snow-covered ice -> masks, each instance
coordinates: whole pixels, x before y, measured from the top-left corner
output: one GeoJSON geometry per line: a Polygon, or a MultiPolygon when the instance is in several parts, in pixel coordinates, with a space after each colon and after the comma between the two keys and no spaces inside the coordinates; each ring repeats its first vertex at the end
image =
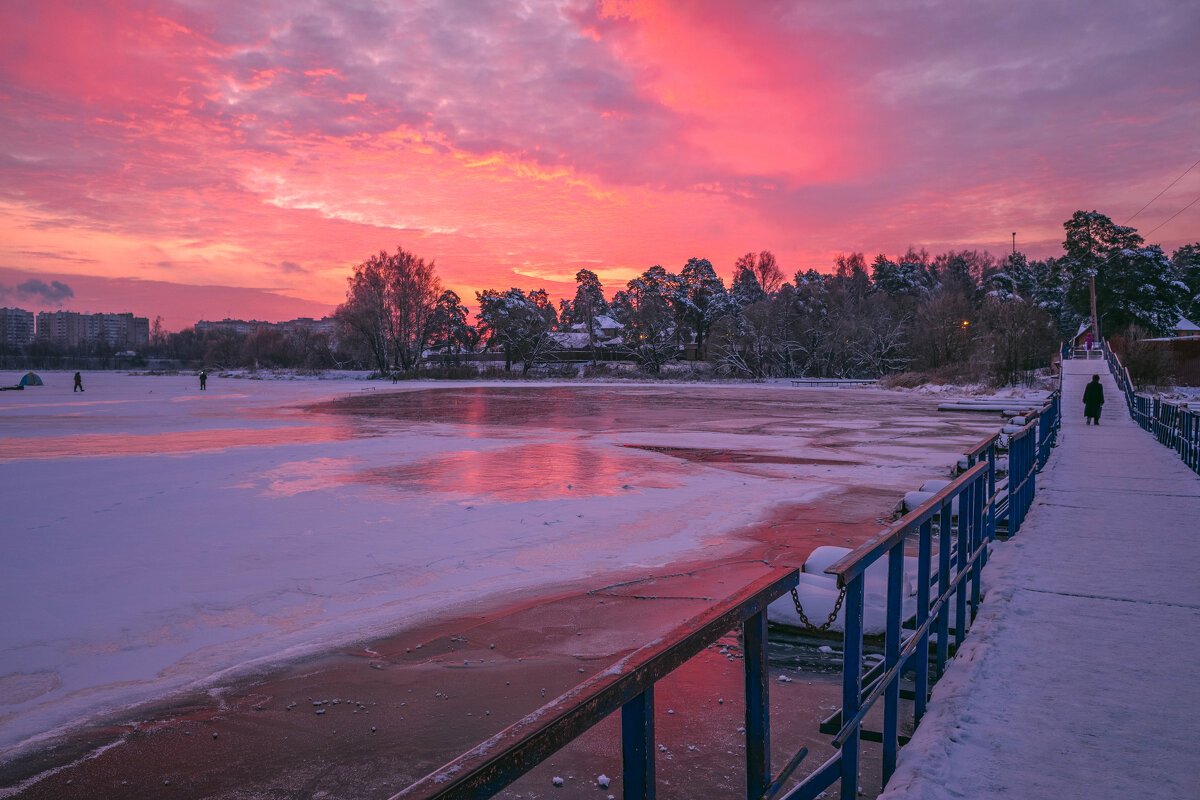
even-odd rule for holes
{"type": "Polygon", "coordinates": [[[760,520],[777,504],[811,501],[861,481],[866,469],[876,485],[913,486],[954,460],[952,444],[977,438],[914,399],[903,409],[883,392],[855,391],[855,402],[805,415],[772,406],[804,395],[785,388],[630,386],[604,390],[606,397],[643,398],[628,409],[600,405],[575,428],[494,419],[483,393],[502,392],[513,407],[529,407],[520,397],[541,397],[538,414],[557,401],[553,385],[465,387],[475,395],[446,394],[447,384],[386,386],[358,381],[266,381],[211,378],[204,393],[190,376],[85,375],[86,394],[71,394],[69,373],[43,373],[47,386],[0,395],[0,478],[5,552],[0,566],[0,759],[98,713],[123,708],[182,689],[218,683],[241,671],[393,631],[449,610],[598,575],[742,552],[747,542],[730,534],[760,520]],[[309,403],[420,391],[432,408],[418,419],[308,411],[309,403]],[[763,464],[710,464],[670,454],[723,448],[763,454],[763,464]],[[740,413],[711,414],[712,397],[748,398],[740,413]],[[885,427],[890,443],[868,451],[857,446],[885,427]],[[784,459],[815,454],[827,459],[803,470],[784,459]],[[895,441],[895,431],[906,425],[914,441],[895,441]],[[466,403],[445,418],[446,403],[466,403]]]}

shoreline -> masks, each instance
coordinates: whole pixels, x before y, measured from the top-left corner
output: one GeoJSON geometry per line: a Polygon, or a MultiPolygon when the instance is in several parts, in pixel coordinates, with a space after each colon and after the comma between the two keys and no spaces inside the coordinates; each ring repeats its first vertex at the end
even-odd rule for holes
{"type": "MultiPolygon", "coordinates": [[[[811,549],[798,545],[797,532],[827,526],[851,508],[861,509],[858,521],[842,522],[842,530],[804,537],[815,547],[826,538],[868,539],[881,505],[863,514],[863,495],[847,490],[834,496],[836,502],[779,506],[766,520],[732,534],[744,543],[732,558],[681,560],[652,571],[634,569],[607,575],[603,586],[584,579],[533,591],[488,610],[486,599],[358,646],[333,648],[289,663],[251,672],[219,686],[183,692],[107,716],[0,766],[0,798],[121,797],[157,796],[167,784],[190,797],[291,797],[310,781],[311,764],[334,757],[369,764],[382,757],[391,765],[390,779],[375,771],[325,797],[382,796],[381,787],[396,791],[440,766],[684,619],[708,607],[725,581],[745,583],[771,566],[799,567],[811,549]],[[266,779],[253,768],[261,762],[279,766],[275,775],[266,779]]],[[[690,668],[708,672],[733,663],[709,649],[690,668]]],[[[734,663],[729,696],[721,705],[740,709],[740,665],[734,663]]]]}

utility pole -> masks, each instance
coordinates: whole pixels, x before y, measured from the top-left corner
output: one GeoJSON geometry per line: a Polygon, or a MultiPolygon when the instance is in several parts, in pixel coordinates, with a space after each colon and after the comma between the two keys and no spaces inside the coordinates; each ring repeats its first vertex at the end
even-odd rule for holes
{"type": "Polygon", "coordinates": [[[1013,243],[1012,248],[1012,252],[1015,257],[1015,242],[1016,232],[1013,232],[1012,235],[1013,243]]]}

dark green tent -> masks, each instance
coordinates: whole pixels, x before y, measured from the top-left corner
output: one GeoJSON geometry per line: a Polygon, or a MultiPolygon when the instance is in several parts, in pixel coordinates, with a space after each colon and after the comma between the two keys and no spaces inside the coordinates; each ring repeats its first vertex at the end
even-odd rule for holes
{"type": "Polygon", "coordinates": [[[20,379],[19,385],[24,386],[40,386],[44,384],[40,376],[33,372],[29,372],[20,379]]]}

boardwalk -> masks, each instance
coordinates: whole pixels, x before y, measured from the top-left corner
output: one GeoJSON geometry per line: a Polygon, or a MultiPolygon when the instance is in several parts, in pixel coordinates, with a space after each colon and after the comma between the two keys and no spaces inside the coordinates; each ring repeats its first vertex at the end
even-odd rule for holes
{"type": "Polygon", "coordinates": [[[1100,361],[1067,361],[1064,389],[1063,427],[1059,445],[1042,475],[1032,511],[1016,539],[998,545],[983,578],[990,588],[964,648],[935,691],[928,715],[907,747],[884,798],[1053,798],[1200,797],[1200,478],[1131,421],[1114,382],[1100,361]],[[1108,401],[1099,427],[1084,426],[1081,395],[1093,372],[1100,373],[1108,401]]]}

